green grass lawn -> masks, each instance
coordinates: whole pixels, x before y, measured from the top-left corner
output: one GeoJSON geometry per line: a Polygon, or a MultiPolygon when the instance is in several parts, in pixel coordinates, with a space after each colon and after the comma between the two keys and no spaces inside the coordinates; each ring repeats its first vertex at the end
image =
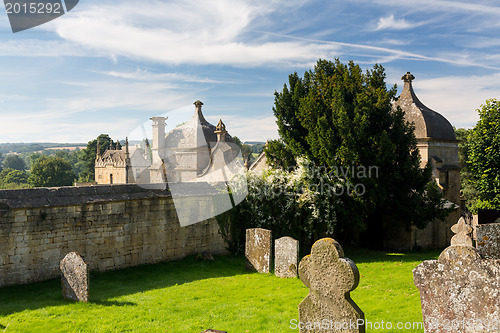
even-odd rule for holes
{"type": "MultiPolygon", "coordinates": [[[[60,279],[22,286],[0,288],[0,332],[182,332],[197,333],[209,328],[225,330],[231,333],[248,332],[299,332],[290,328],[290,320],[298,318],[297,306],[309,291],[298,279],[282,279],[269,274],[248,273],[244,269],[243,257],[219,256],[212,262],[199,262],[190,257],[184,260],[103,273],[92,273],[90,279],[90,302],[86,304],[63,301],[61,295],[60,279]]],[[[354,260],[359,269],[361,277],[360,286],[350,295],[365,313],[366,320],[376,325],[381,322],[417,322],[422,322],[418,290],[413,285],[412,269],[423,260],[437,258],[438,252],[394,254],[345,247],[345,255],[354,260]]],[[[390,330],[371,329],[366,332],[424,332],[418,329],[400,330],[394,328],[390,330]]]]}

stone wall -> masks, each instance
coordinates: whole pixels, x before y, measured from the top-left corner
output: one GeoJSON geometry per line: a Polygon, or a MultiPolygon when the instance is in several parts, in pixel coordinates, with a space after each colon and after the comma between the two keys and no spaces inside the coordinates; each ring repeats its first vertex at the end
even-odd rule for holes
{"type": "Polygon", "coordinates": [[[213,253],[221,253],[226,251],[226,245],[219,233],[218,225],[213,219],[185,227],[179,225],[173,201],[168,191],[149,190],[133,185],[111,185],[105,186],[71,187],[0,191],[0,286],[33,282],[57,277],[59,261],[69,252],[76,251],[84,257],[91,270],[103,271],[182,258],[187,255],[207,251],[213,253]]]}

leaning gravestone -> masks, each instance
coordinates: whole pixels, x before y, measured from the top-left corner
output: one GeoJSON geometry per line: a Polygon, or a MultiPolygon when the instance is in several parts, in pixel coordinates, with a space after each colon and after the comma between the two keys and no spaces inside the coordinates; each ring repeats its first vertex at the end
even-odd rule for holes
{"type": "Polygon", "coordinates": [[[299,305],[299,312],[300,332],[333,332],[356,333],[365,332],[364,314],[350,297],[350,292],[356,288],[359,282],[359,272],[354,262],[344,256],[343,250],[338,242],[330,238],[323,238],[313,244],[310,255],[304,257],[299,264],[299,276],[302,281],[309,289],[309,294],[299,305]]]}
{"type": "Polygon", "coordinates": [[[269,273],[270,269],[271,250],[271,231],[266,229],[258,228],[251,229],[246,229],[246,244],[245,248],[246,266],[247,270],[254,270],[260,273],[269,273]]]}
{"type": "Polygon", "coordinates": [[[80,255],[75,252],[69,252],[60,262],[60,266],[63,298],[80,302],[87,302],[89,297],[89,277],[88,266],[80,255]]]}
{"type": "Polygon", "coordinates": [[[476,229],[477,241],[476,246],[478,250],[480,255],[485,259],[500,259],[500,218],[495,223],[485,224],[477,224],[476,229]]]}
{"type": "Polygon", "coordinates": [[[275,241],[275,275],[279,277],[286,278],[290,278],[297,277],[298,254],[299,250],[299,242],[291,237],[281,237],[275,241]]]}
{"type": "Polygon", "coordinates": [[[482,259],[477,249],[472,246],[472,242],[469,235],[473,229],[461,217],[457,224],[452,227],[452,231],[456,234],[451,241],[451,245],[442,252],[437,260],[429,260],[422,263],[413,270],[414,282],[420,292],[422,310],[425,332],[430,333],[453,332],[457,333],[500,332],[500,260],[491,260],[482,259]]]}

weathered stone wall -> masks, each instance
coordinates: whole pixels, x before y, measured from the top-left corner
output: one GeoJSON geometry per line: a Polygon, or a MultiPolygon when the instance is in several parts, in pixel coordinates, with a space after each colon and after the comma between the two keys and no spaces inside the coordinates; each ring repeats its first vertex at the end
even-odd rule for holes
{"type": "Polygon", "coordinates": [[[218,226],[214,219],[185,227],[179,225],[173,201],[167,191],[149,190],[133,185],[113,185],[106,186],[72,187],[0,191],[0,286],[33,282],[57,277],[59,261],[69,252],[75,251],[81,254],[89,265],[90,270],[98,270],[103,271],[181,258],[187,255],[205,251],[216,253],[225,252],[225,244],[219,232],[218,226]]]}

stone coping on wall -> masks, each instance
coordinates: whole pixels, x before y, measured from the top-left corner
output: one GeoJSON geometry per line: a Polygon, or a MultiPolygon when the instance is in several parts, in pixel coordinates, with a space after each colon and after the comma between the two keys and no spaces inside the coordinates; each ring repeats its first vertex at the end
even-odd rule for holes
{"type": "Polygon", "coordinates": [[[11,190],[0,190],[0,210],[4,210],[26,208],[35,208],[77,205],[100,202],[121,201],[155,198],[163,198],[170,197],[170,193],[168,190],[150,189],[144,188],[134,184],[126,184],[122,185],[102,185],[92,186],[64,187],[38,188],[11,190]]]}
{"type": "Polygon", "coordinates": [[[165,184],[146,184],[142,185],[132,184],[97,185],[85,186],[76,186],[22,189],[12,190],[0,190],[0,211],[5,210],[25,208],[40,208],[45,207],[77,205],[101,202],[122,201],[155,198],[180,197],[200,197],[216,195],[220,195],[227,185],[224,183],[211,184],[204,182],[187,182],[183,183],[170,183],[175,189],[175,193],[171,193],[170,189],[164,189],[165,184]]]}

